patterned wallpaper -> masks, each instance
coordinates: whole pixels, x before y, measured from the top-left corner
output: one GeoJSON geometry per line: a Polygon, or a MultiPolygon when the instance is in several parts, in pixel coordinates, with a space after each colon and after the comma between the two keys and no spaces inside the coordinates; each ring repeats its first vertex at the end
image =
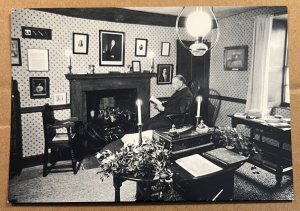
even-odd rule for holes
{"type": "MultiPolygon", "coordinates": [[[[148,39],[148,52],[152,51],[155,55],[155,69],[157,64],[174,64],[174,75],[176,72],[176,35],[173,27],[167,27],[151,26],[132,24],[124,24],[102,21],[97,21],[74,18],[42,12],[25,9],[17,9],[12,14],[12,20],[11,37],[16,38],[20,38],[22,54],[22,66],[13,66],[12,71],[13,78],[18,80],[22,107],[42,106],[46,103],[53,104],[53,97],[54,93],[67,92],[67,102],[69,102],[69,82],[65,78],[65,74],[68,73],[68,58],[64,55],[65,49],[72,49],[72,32],[89,34],[89,46],[88,55],[72,55],[72,60],[73,72],[77,73],[88,71],[88,64],[95,64],[95,73],[104,73],[110,71],[118,71],[123,72],[127,70],[126,66],[133,60],[140,60],[142,69],[150,69],[150,59],[146,57],[135,57],[134,50],[135,38],[143,38],[148,39]],[[125,32],[125,67],[109,67],[99,66],[99,30],[105,30],[125,32]],[[30,48],[49,49],[49,72],[28,72],[27,51],[30,48]],[[50,77],[50,98],[44,99],[30,99],[29,86],[29,77],[50,77]],[[52,40],[46,40],[24,39],[21,36],[21,26],[27,26],[52,29],[52,40]],[[171,42],[170,57],[160,57],[161,42],[171,42]]],[[[246,99],[249,70],[251,69],[252,53],[252,45],[254,17],[261,14],[272,13],[278,11],[272,8],[254,10],[219,20],[221,36],[217,45],[211,52],[210,87],[217,90],[224,96],[246,99]],[[224,46],[248,45],[248,71],[239,72],[231,71],[224,71],[223,66],[223,56],[224,46]]],[[[42,154],[44,149],[44,142],[41,113],[22,114],[23,157],[42,154]]],[[[230,120],[226,114],[244,111],[245,105],[223,101],[219,117],[216,124],[221,126],[230,125],[230,120]]],[[[160,97],[170,96],[173,92],[171,85],[156,85],[156,78],[151,78],[151,94],[160,97]]],[[[59,119],[69,118],[70,114],[70,110],[55,111],[55,116],[59,119]]],[[[157,110],[151,109],[151,116],[155,115],[157,110]]]]}
{"type": "MultiPolygon", "coordinates": [[[[155,70],[158,64],[174,64],[174,75],[176,72],[176,36],[174,27],[166,27],[118,23],[74,18],[26,9],[18,9],[12,12],[11,31],[11,37],[20,39],[21,44],[22,66],[13,66],[12,71],[13,78],[17,80],[19,84],[21,103],[22,107],[42,106],[46,103],[52,104],[54,93],[67,93],[67,101],[69,104],[69,81],[65,79],[65,75],[68,71],[67,67],[69,63],[68,59],[65,55],[65,49],[72,49],[72,38],[73,32],[89,34],[89,47],[87,55],[72,54],[73,73],[86,72],[89,64],[95,64],[95,73],[105,73],[109,71],[118,71],[122,72],[127,71],[127,66],[133,60],[140,60],[142,69],[145,70],[150,70],[150,59],[146,57],[135,57],[135,38],[143,38],[148,39],[148,54],[151,50],[155,56],[155,70]],[[99,30],[105,30],[125,32],[125,63],[124,67],[117,67],[99,66],[99,30]],[[28,72],[27,49],[30,48],[49,49],[49,72],[28,72]],[[50,98],[42,99],[30,99],[29,82],[29,77],[50,77],[50,98]],[[21,26],[25,26],[52,29],[52,40],[24,39],[21,36],[21,26]],[[161,42],[171,42],[170,57],[165,57],[160,56],[161,52],[161,42]]],[[[43,153],[43,134],[41,113],[35,113],[22,115],[23,154],[26,157],[43,153]]],[[[173,92],[171,85],[156,85],[156,78],[151,78],[151,94],[158,97],[165,97],[170,96],[173,92]]],[[[70,116],[70,110],[56,111],[58,117],[62,119],[66,116],[70,116]]],[[[157,112],[151,107],[151,115],[153,116],[157,112]]]]}
{"type": "MultiPolygon", "coordinates": [[[[215,89],[223,96],[243,99],[247,99],[247,93],[249,76],[252,65],[253,41],[254,18],[259,15],[266,14],[273,14],[277,12],[285,10],[285,7],[270,7],[268,8],[256,9],[251,11],[219,20],[220,34],[219,40],[216,46],[211,50],[210,75],[210,88],[215,89]],[[225,71],[223,61],[224,47],[235,46],[240,46],[243,45],[248,45],[248,71],[225,71]]],[[[222,102],[222,106],[216,124],[219,126],[225,126],[230,124],[230,120],[227,116],[227,114],[231,114],[237,112],[244,112],[245,106],[240,104],[227,102],[222,102]]],[[[213,36],[217,35],[214,31],[213,36]]]]}

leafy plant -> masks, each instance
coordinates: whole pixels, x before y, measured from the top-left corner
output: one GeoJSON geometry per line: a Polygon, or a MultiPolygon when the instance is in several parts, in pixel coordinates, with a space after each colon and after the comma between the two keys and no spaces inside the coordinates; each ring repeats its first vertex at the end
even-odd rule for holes
{"type": "Polygon", "coordinates": [[[98,160],[100,161],[100,170],[98,173],[102,181],[107,177],[113,174],[126,175],[137,177],[153,179],[157,179],[160,181],[170,180],[173,174],[170,168],[170,151],[166,149],[161,145],[155,141],[151,140],[144,140],[142,145],[130,145],[122,147],[119,152],[113,153],[111,151],[107,150],[103,152],[96,155],[98,160]]]}
{"type": "Polygon", "coordinates": [[[219,127],[215,128],[212,134],[212,142],[213,142],[218,146],[222,146],[227,148],[238,153],[248,157],[252,156],[256,154],[260,154],[262,152],[261,151],[258,147],[250,138],[243,135],[241,131],[239,131],[235,128],[227,127],[219,127]]]}

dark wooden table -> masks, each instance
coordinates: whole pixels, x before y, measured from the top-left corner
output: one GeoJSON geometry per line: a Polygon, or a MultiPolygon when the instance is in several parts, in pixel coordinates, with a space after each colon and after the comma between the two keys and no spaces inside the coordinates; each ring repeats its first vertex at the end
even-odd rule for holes
{"type": "Polygon", "coordinates": [[[258,159],[255,157],[248,161],[270,172],[275,174],[277,183],[278,186],[281,183],[283,174],[284,174],[292,170],[292,156],[290,151],[283,149],[283,144],[285,143],[291,145],[291,128],[284,128],[276,127],[272,126],[265,122],[263,122],[258,119],[249,119],[241,117],[237,117],[233,115],[228,115],[232,121],[232,127],[236,127],[238,123],[239,124],[247,125],[250,129],[250,137],[258,146],[263,152],[263,159],[258,159]],[[279,145],[280,146],[276,147],[266,143],[262,140],[262,136],[269,137],[278,141],[279,145]],[[256,133],[260,135],[260,140],[256,140],[255,137],[256,133]]]}
{"type": "Polygon", "coordinates": [[[169,129],[163,129],[155,130],[154,133],[154,138],[164,143],[165,148],[169,149],[171,152],[173,159],[178,158],[196,153],[200,153],[208,150],[212,148],[213,144],[211,141],[211,132],[208,132],[203,134],[197,133],[194,126],[193,128],[185,132],[181,133],[177,137],[173,137],[168,134],[169,129]]]}

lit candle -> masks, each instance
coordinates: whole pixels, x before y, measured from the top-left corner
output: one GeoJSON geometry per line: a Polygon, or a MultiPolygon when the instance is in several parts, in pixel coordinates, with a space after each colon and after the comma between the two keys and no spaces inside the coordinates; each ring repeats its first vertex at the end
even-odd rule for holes
{"type": "Polygon", "coordinates": [[[137,99],[136,103],[138,112],[138,125],[142,125],[141,110],[142,100],[138,99],[137,99]]]}
{"type": "Polygon", "coordinates": [[[200,117],[200,107],[202,100],[202,96],[197,96],[196,101],[198,102],[197,107],[197,115],[195,116],[200,117]]]}

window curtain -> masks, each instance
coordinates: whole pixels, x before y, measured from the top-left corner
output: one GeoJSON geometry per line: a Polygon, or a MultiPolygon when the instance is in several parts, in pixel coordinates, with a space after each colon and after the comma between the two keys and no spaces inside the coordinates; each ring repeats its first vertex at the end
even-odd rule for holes
{"type": "Polygon", "coordinates": [[[262,15],[256,17],[255,20],[254,25],[253,52],[252,56],[253,60],[252,67],[250,74],[248,86],[247,100],[245,112],[260,112],[265,116],[267,112],[268,94],[268,76],[269,72],[270,52],[270,36],[272,31],[273,15],[262,15]]]}

